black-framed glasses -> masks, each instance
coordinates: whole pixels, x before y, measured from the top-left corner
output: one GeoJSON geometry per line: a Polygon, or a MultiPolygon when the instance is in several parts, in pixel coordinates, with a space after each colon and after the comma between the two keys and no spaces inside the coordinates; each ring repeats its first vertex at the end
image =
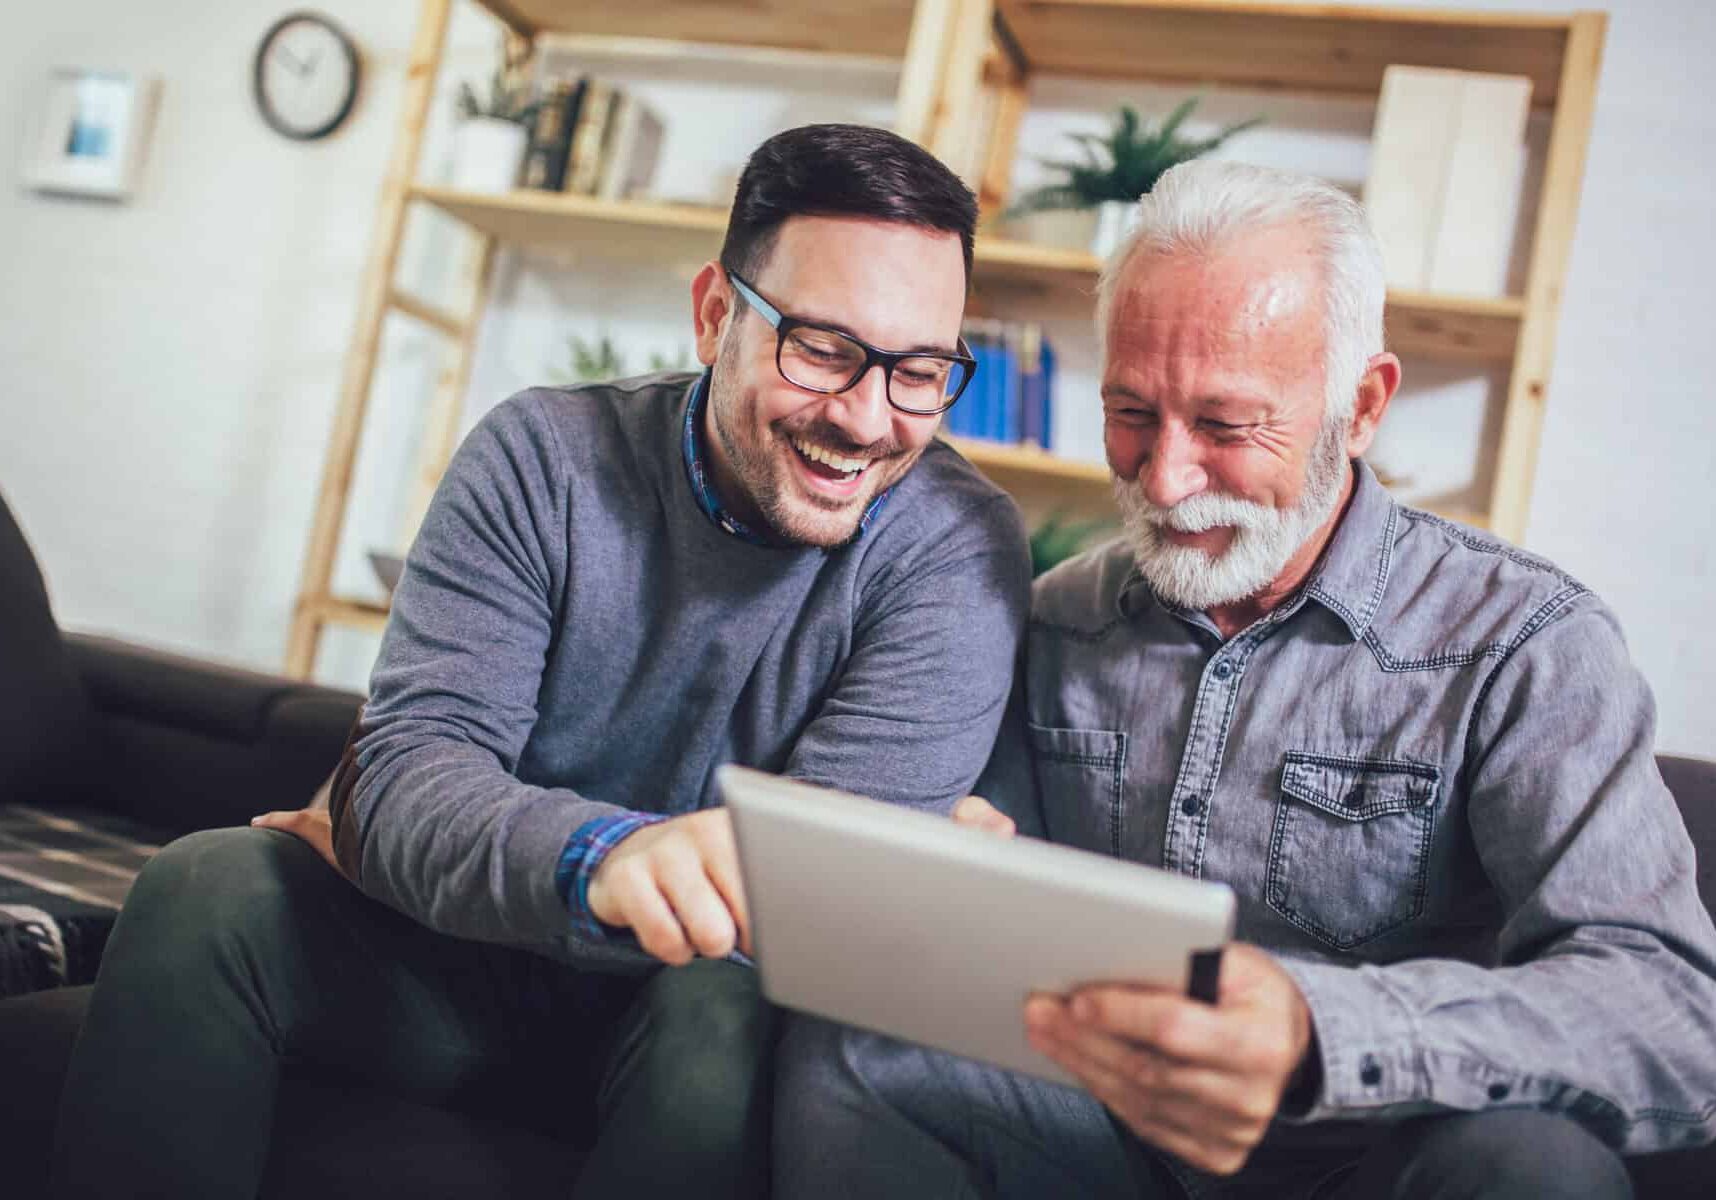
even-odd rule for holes
{"type": "Polygon", "coordinates": [[[783,378],[799,388],[822,394],[836,394],[852,389],[873,366],[882,366],[888,402],[895,408],[910,415],[938,415],[954,405],[976,372],[976,363],[962,337],[955,353],[921,351],[899,352],[882,350],[841,331],[785,315],[736,273],[727,269],[727,276],[734,288],[777,332],[776,367],[783,378]]]}

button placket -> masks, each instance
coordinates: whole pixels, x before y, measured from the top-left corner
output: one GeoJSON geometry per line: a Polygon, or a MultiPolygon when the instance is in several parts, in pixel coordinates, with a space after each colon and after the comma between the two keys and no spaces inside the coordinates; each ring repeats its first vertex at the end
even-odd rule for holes
{"type": "Polygon", "coordinates": [[[1254,640],[1243,637],[1220,648],[1204,669],[1180,767],[1168,811],[1163,861],[1166,868],[1196,877],[1202,870],[1202,856],[1199,852],[1201,824],[1208,819],[1233,710],[1233,692],[1238,686],[1244,662],[1254,647],[1254,640]]]}

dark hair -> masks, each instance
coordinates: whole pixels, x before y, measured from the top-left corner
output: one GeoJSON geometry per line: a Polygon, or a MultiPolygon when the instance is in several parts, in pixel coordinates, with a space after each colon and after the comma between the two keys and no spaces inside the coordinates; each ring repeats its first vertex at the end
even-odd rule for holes
{"type": "Polygon", "coordinates": [[[851,124],[815,124],[788,130],[766,140],[751,155],[739,180],[721,254],[722,265],[747,276],[766,263],[781,224],[796,215],[849,216],[881,219],[959,235],[967,280],[971,272],[977,205],[973,194],[958,177],[926,150],[890,131],[851,124]]]}

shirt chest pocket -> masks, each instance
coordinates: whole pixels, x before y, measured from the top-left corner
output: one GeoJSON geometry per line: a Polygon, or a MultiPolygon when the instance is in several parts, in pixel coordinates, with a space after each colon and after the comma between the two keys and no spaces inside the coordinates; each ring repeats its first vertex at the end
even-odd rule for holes
{"type": "Polygon", "coordinates": [[[1271,843],[1267,882],[1267,904],[1284,918],[1336,949],[1351,949],[1405,925],[1422,914],[1426,902],[1427,876],[1441,774],[1439,767],[1417,761],[1289,751],[1285,757],[1271,843]]]}
{"type": "Polygon", "coordinates": [[[1068,729],[1030,724],[1028,728],[1034,770],[1041,796],[1049,840],[1105,854],[1120,853],[1123,814],[1122,795],[1128,736],[1121,731],[1068,729]]]}

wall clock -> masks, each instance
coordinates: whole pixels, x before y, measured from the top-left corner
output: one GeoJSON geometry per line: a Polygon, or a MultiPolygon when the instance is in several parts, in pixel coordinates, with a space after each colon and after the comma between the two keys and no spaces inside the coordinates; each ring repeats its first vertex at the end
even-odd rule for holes
{"type": "Polygon", "coordinates": [[[329,135],[345,121],[355,105],[361,74],[360,56],[351,38],[330,20],[312,12],[294,12],[282,18],[267,31],[258,47],[253,68],[253,92],[259,111],[269,126],[282,135],[297,140],[315,140],[329,135]]]}

